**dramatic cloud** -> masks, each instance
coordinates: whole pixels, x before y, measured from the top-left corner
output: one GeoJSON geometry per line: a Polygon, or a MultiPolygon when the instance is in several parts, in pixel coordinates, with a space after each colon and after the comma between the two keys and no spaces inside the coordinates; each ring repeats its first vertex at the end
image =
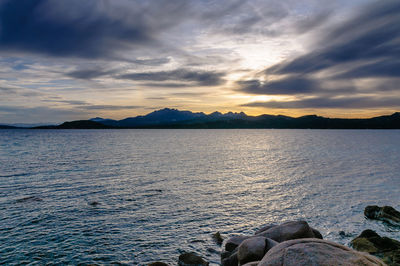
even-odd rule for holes
{"type": "Polygon", "coordinates": [[[319,39],[314,49],[307,53],[294,59],[284,61],[267,68],[262,74],[264,80],[274,79],[270,82],[265,82],[261,80],[238,81],[241,92],[264,95],[289,95],[306,94],[315,98],[288,102],[269,102],[263,103],[257,102],[245,104],[245,106],[276,108],[353,108],[400,107],[400,101],[388,95],[380,95],[382,86],[371,88],[371,84],[380,84],[385,83],[385,90],[399,90],[398,81],[400,74],[400,1],[388,0],[390,1],[380,1],[363,8],[359,14],[335,27],[327,30],[319,39]],[[335,98],[322,97],[326,92],[327,87],[331,87],[330,93],[336,92],[335,98]],[[343,82],[348,82],[349,91],[341,90],[343,82]],[[350,91],[354,97],[347,98],[350,91]],[[337,90],[331,88],[336,83],[337,90]],[[393,88],[388,88],[389,84],[393,88]]]}
{"type": "MultiPolygon", "coordinates": [[[[172,81],[189,82],[193,82],[193,86],[213,86],[220,85],[224,82],[223,77],[225,74],[223,73],[207,71],[197,71],[182,69],[179,69],[171,71],[149,72],[136,73],[126,74],[117,77],[121,79],[126,79],[138,81],[172,81]]],[[[162,84],[159,86],[163,86],[162,84]]]]}
{"type": "Polygon", "coordinates": [[[313,73],[334,67],[337,68],[341,65],[347,69],[349,63],[361,63],[361,69],[365,63],[371,63],[377,59],[381,64],[385,58],[387,62],[400,59],[400,2],[393,0],[379,2],[366,8],[362,14],[350,20],[328,33],[316,46],[316,50],[289,61],[280,63],[271,67],[266,70],[266,74],[308,74],[313,73]]]}
{"type": "Polygon", "coordinates": [[[319,90],[319,85],[316,81],[309,79],[295,76],[276,81],[264,82],[257,80],[253,80],[239,81],[242,91],[253,94],[283,95],[308,94],[314,93],[319,90]]]}
{"type": "MultiPolygon", "coordinates": [[[[83,1],[77,0],[60,1],[56,0],[10,0],[0,2],[0,22],[1,26],[0,37],[0,51],[23,51],[64,57],[69,56],[88,58],[122,58],[121,52],[131,49],[136,45],[150,45],[155,43],[154,36],[164,29],[173,25],[176,21],[173,16],[180,17],[184,9],[179,7],[185,4],[181,1],[159,1],[159,5],[164,7],[165,12],[169,12],[169,16],[159,16],[157,20],[148,21],[152,16],[163,15],[160,9],[150,7],[141,1],[123,1],[87,0],[83,1]]],[[[145,63],[145,61],[135,61],[145,63]]]]}

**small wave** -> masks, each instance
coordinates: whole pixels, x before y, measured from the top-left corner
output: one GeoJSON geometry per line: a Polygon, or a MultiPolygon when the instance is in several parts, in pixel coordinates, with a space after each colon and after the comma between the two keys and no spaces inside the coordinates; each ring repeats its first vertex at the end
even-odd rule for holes
{"type": "Polygon", "coordinates": [[[39,197],[35,196],[26,196],[28,197],[24,197],[16,200],[15,202],[18,203],[22,203],[35,202],[39,202],[43,201],[43,199],[39,197]]]}
{"type": "Polygon", "coordinates": [[[21,173],[17,174],[3,175],[0,175],[0,178],[14,177],[25,176],[31,175],[31,173],[21,173]]]}

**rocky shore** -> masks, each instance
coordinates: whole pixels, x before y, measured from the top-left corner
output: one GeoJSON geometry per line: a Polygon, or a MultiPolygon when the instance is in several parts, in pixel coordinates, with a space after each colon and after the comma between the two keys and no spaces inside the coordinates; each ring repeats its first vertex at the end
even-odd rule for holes
{"type": "MultiPolygon", "coordinates": [[[[323,239],[322,234],[316,229],[312,227],[305,221],[291,221],[278,224],[265,225],[256,231],[254,235],[234,235],[224,239],[218,231],[212,237],[221,247],[221,266],[261,266],[322,265],[387,265],[391,266],[400,265],[400,242],[387,237],[382,237],[372,230],[366,229],[358,236],[352,240],[349,247],[323,239]]],[[[365,218],[380,220],[391,226],[400,226],[400,212],[389,206],[367,206],[364,212],[365,218]]],[[[178,266],[204,266],[210,264],[204,259],[195,253],[182,253],[178,259],[178,266]]],[[[169,265],[162,262],[153,262],[149,266],[164,266],[169,265]]]]}

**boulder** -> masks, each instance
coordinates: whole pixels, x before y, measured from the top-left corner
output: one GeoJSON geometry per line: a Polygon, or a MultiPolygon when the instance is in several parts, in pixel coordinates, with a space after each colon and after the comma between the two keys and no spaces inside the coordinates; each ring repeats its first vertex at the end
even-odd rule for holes
{"type": "Polygon", "coordinates": [[[377,258],[367,254],[356,251],[342,245],[328,241],[314,238],[312,239],[298,239],[286,241],[275,246],[269,250],[258,265],[261,266],[286,266],[309,265],[329,266],[334,265],[379,265],[384,266],[385,264],[377,258]]]}
{"type": "Polygon", "coordinates": [[[310,227],[313,233],[315,238],[322,239],[323,239],[323,237],[321,233],[319,231],[312,227],[310,227]]]}
{"type": "Polygon", "coordinates": [[[294,239],[305,238],[314,238],[316,237],[314,233],[312,228],[310,227],[306,221],[291,221],[283,223],[277,226],[272,227],[264,231],[256,236],[263,236],[274,240],[278,242],[281,242],[294,239]]]}
{"type": "Polygon", "coordinates": [[[400,265],[400,242],[396,240],[386,237],[382,237],[372,230],[367,229],[363,231],[360,235],[351,241],[351,246],[355,249],[359,251],[366,252],[379,257],[383,259],[383,261],[389,265],[400,265]]]}
{"type": "MultiPolygon", "coordinates": [[[[255,235],[258,235],[274,227],[278,226],[280,225],[272,224],[269,224],[265,225],[261,228],[255,232],[255,235]]],[[[323,237],[321,233],[317,230],[311,227],[310,227],[313,233],[315,238],[323,239],[323,237]]],[[[288,221],[287,223],[289,223],[288,221]]]]}
{"type": "Polygon", "coordinates": [[[222,266],[238,266],[239,262],[238,261],[237,252],[233,252],[231,256],[222,260],[221,265],[222,266]]]}
{"type": "Polygon", "coordinates": [[[273,227],[278,226],[275,224],[268,224],[263,226],[255,232],[255,235],[257,235],[273,227]]]}
{"type": "Polygon", "coordinates": [[[364,214],[367,218],[372,219],[380,220],[388,223],[393,225],[400,226],[400,212],[390,206],[385,206],[381,207],[374,205],[370,205],[372,206],[367,206],[364,211],[364,214]]]}
{"type": "Polygon", "coordinates": [[[226,251],[222,251],[220,256],[221,258],[221,262],[225,259],[230,257],[234,252],[226,251]]]}
{"type": "Polygon", "coordinates": [[[233,236],[227,239],[224,246],[226,251],[230,251],[231,252],[236,248],[245,240],[249,238],[250,238],[250,236],[240,235],[236,235],[238,236],[233,236]]]}
{"type": "Polygon", "coordinates": [[[262,259],[266,252],[274,246],[278,244],[276,241],[260,236],[256,237],[253,237],[245,240],[239,245],[237,255],[238,260],[240,264],[241,265],[245,264],[249,262],[261,260],[262,259]]]}
{"type": "Polygon", "coordinates": [[[190,252],[191,253],[184,253],[179,256],[178,263],[179,266],[204,266],[209,265],[209,263],[199,256],[194,253],[190,252]]]}

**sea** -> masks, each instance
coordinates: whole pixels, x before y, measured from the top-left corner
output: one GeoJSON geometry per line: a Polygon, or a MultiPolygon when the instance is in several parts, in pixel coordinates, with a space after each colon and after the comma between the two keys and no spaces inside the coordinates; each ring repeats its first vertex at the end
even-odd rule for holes
{"type": "Polygon", "coordinates": [[[220,247],[212,238],[213,233],[219,232],[225,237],[235,234],[252,234],[263,225],[293,220],[305,220],[313,227],[319,230],[325,238],[346,245],[365,229],[372,229],[381,235],[400,240],[400,229],[381,222],[366,219],[362,212],[367,205],[390,205],[400,210],[400,130],[322,130],[226,129],[166,130],[159,129],[93,130],[27,130],[0,130],[0,265],[7,265],[80,265],[144,265],[159,260],[176,266],[179,254],[186,252],[195,252],[214,265],[220,264],[220,247]]]}

